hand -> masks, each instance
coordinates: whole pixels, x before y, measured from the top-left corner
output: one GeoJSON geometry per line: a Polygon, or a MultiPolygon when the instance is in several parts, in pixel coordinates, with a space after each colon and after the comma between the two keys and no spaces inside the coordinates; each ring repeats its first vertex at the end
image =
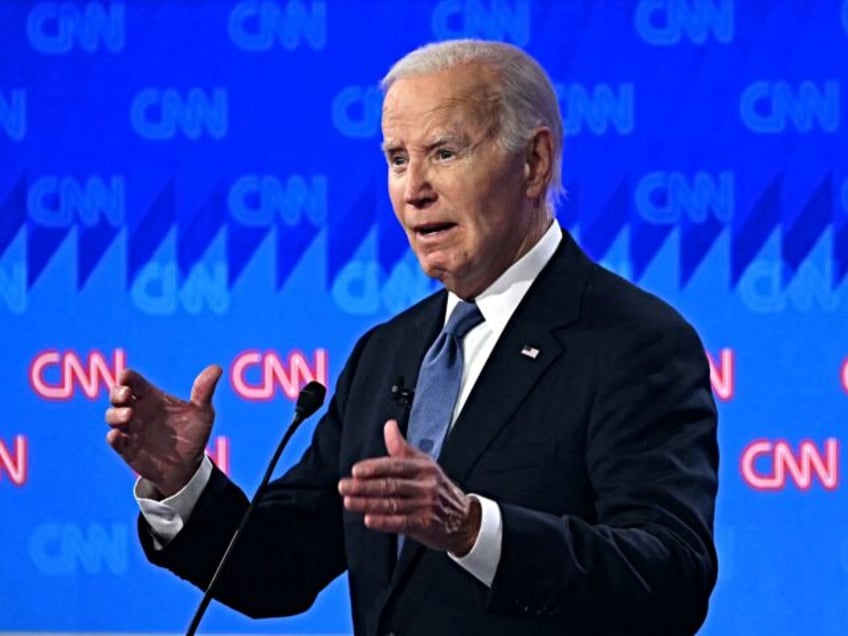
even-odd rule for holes
{"type": "Polygon", "coordinates": [[[111,406],[105,413],[106,422],[112,427],[106,437],[108,443],[139,475],[150,481],[163,497],[171,496],[185,486],[200,466],[215,416],[211,401],[217,383],[222,374],[221,366],[210,365],[197,376],[192,387],[190,401],[186,402],[168,394],[151,384],[139,374],[131,370],[124,370],[110,393],[111,406]]]}
{"type": "Polygon", "coordinates": [[[401,434],[395,420],[389,420],[383,428],[388,457],[368,459],[353,465],[351,478],[342,479],[339,483],[339,492],[343,495],[345,508],[353,512],[364,513],[364,523],[369,528],[383,532],[402,533],[435,550],[449,551],[458,556],[463,556],[471,550],[479,533],[481,512],[479,501],[464,494],[444,473],[438,463],[428,455],[408,444],[401,434]]]}

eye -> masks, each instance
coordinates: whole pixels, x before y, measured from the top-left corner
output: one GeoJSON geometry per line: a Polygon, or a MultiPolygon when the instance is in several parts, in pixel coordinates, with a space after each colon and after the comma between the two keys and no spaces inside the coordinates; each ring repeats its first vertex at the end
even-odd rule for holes
{"type": "Polygon", "coordinates": [[[395,168],[399,168],[405,166],[407,162],[406,156],[402,154],[392,154],[387,157],[388,161],[391,167],[395,168]]]}
{"type": "Polygon", "coordinates": [[[438,148],[435,153],[436,159],[443,161],[449,160],[455,157],[456,153],[450,149],[444,148],[438,148]]]}

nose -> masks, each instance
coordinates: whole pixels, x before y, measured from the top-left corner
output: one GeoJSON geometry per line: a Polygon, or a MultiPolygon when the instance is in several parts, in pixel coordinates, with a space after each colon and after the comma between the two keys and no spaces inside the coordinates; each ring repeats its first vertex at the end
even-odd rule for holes
{"type": "Polygon", "coordinates": [[[436,199],[436,195],[432,185],[430,171],[425,161],[411,160],[408,165],[405,175],[405,181],[404,200],[406,204],[416,207],[426,207],[436,199]]]}

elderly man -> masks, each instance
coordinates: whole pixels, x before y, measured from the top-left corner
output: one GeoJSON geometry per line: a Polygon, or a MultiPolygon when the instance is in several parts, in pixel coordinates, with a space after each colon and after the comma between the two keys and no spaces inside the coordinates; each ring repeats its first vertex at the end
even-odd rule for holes
{"type": "MultiPolygon", "coordinates": [[[[323,587],[346,569],[349,579],[356,635],[574,634],[694,634],[704,619],[717,568],[712,532],[717,467],[716,418],[705,357],[696,334],[672,308],[589,261],[553,218],[552,205],[560,188],[562,128],[556,97],[542,68],[521,50],[498,42],[452,41],[423,47],[400,60],[384,80],[383,135],[391,202],[424,271],[446,288],[361,337],[339,379],[334,396],[302,460],[267,490],[216,592],[217,599],[252,616],[288,615],[306,610],[323,587]],[[390,396],[400,376],[416,389],[410,412],[390,396]]],[[[149,559],[204,587],[247,505],[246,496],[202,455],[213,421],[211,398],[221,370],[212,365],[197,376],[188,403],[163,393],[134,372],[126,372],[111,394],[108,441],[139,474],[140,538],[149,559]]]]}

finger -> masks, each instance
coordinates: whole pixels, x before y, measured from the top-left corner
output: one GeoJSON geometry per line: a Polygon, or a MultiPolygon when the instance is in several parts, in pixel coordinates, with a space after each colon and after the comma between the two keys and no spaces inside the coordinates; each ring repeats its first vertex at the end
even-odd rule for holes
{"type": "Polygon", "coordinates": [[[118,385],[128,386],[133,396],[140,397],[150,392],[154,387],[142,375],[131,369],[125,369],[118,377],[118,385]]]}
{"type": "Polygon", "coordinates": [[[391,514],[369,513],[364,515],[363,523],[369,528],[386,532],[403,533],[420,541],[426,537],[435,538],[437,534],[443,536],[451,534],[445,523],[432,514],[421,508],[408,513],[391,514]]]}
{"type": "Polygon", "coordinates": [[[424,484],[414,480],[385,478],[363,480],[346,478],[339,481],[339,491],[342,496],[372,497],[381,498],[390,497],[411,498],[424,496],[429,491],[424,484]]]}
{"type": "Polygon", "coordinates": [[[200,408],[209,407],[218,381],[222,375],[223,371],[220,366],[214,364],[206,367],[195,379],[192,387],[190,400],[196,406],[200,408]]]}
{"type": "Polygon", "coordinates": [[[128,425],[132,419],[133,412],[131,408],[127,407],[113,407],[106,410],[105,419],[108,424],[113,427],[120,427],[128,425]]]}
{"type": "Polygon", "coordinates": [[[404,514],[366,514],[363,521],[366,527],[370,529],[388,533],[407,533],[411,526],[411,516],[404,514]]]}
{"type": "Polygon", "coordinates": [[[355,464],[352,468],[352,476],[357,479],[370,479],[387,477],[410,478],[414,477],[430,466],[429,457],[423,458],[406,458],[382,457],[363,460],[355,464]]]}
{"type": "Polygon", "coordinates": [[[421,453],[408,443],[401,433],[396,419],[389,419],[384,426],[384,439],[389,456],[394,457],[413,457],[417,456],[421,453]]]}
{"type": "Polygon", "coordinates": [[[344,498],[343,502],[346,509],[351,512],[368,514],[383,515],[408,515],[419,512],[427,507],[427,502],[423,500],[398,498],[390,497],[384,498],[362,497],[354,497],[350,496],[344,498]]]}
{"type": "Polygon", "coordinates": [[[123,456],[127,449],[130,437],[120,430],[112,428],[107,434],[106,439],[107,443],[119,454],[123,456]]]}
{"type": "Polygon", "coordinates": [[[126,406],[130,404],[133,396],[132,391],[127,385],[115,385],[110,390],[109,399],[111,404],[115,406],[126,406]]]}

